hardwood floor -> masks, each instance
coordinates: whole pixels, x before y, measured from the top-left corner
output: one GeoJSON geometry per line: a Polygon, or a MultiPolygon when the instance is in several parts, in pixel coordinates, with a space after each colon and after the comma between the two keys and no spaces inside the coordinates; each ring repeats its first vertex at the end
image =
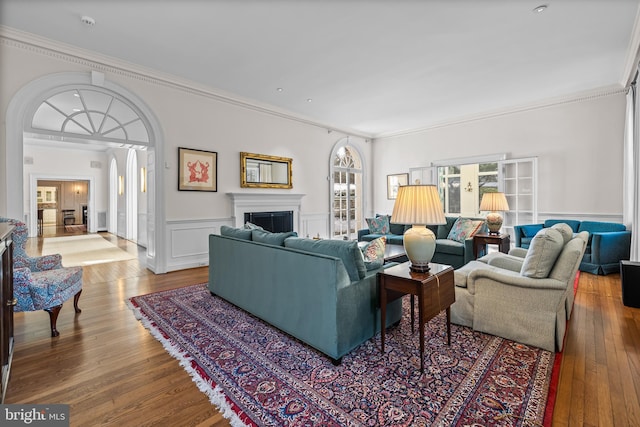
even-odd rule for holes
{"type": "MultiPolygon", "coordinates": [[[[167,425],[178,426],[226,426],[230,425],[198,389],[189,376],[135,318],[124,302],[128,297],[207,281],[209,271],[206,267],[158,275],[151,273],[137,260],[85,266],[83,292],[79,302],[83,312],[76,316],[70,304],[65,304],[58,320],[59,338],[49,337],[48,316],[45,312],[15,313],[15,350],[10,380],[5,403],[69,403],[72,426],[118,425],[123,426],[167,425]]],[[[622,306],[619,275],[599,276],[582,273],[572,317],[569,323],[553,420],[553,426],[640,426],[640,310],[622,306]]],[[[137,246],[107,234],[102,235],[126,250],[136,254],[137,246]]],[[[36,255],[40,249],[42,238],[30,239],[29,253],[36,255]]]]}

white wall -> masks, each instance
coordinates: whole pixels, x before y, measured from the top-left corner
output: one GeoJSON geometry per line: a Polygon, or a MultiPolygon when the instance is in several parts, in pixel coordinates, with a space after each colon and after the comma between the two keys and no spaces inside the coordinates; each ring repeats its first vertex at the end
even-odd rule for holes
{"type": "MultiPolygon", "coordinates": [[[[329,199],[329,163],[332,147],[346,134],[278,114],[270,114],[261,109],[223,100],[208,88],[202,88],[188,82],[177,82],[166,78],[149,78],[127,71],[128,64],[99,65],[83,58],[86,52],[75,52],[73,57],[60,52],[68,49],[46,42],[41,49],[0,38],[0,113],[3,118],[0,124],[0,158],[5,158],[7,145],[17,141],[7,141],[5,120],[9,103],[15,94],[26,85],[39,77],[62,72],[89,72],[94,68],[104,74],[106,80],[125,88],[144,100],[161,125],[163,134],[165,165],[157,165],[164,170],[165,187],[161,190],[165,199],[164,207],[167,227],[176,230],[184,222],[193,230],[197,223],[204,224],[199,235],[204,239],[209,232],[216,232],[220,224],[230,223],[231,205],[227,192],[259,191],[268,193],[291,192],[306,194],[302,201],[301,215],[310,217],[317,223],[319,217],[325,217],[325,230],[319,233],[325,237],[329,231],[330,206],[329,199]],[[293,189],[240,189],[240,151],[292,158],[293,189]],[[177,174],[178,146],[218,152],[218,192],[177,191],[177,174]]],[[[182,235],[178,232],[166,230],[167,244],[158,250],[166,250],[168,270],[200,265],[206,258],[204,241],[191,243],[193,232],[182,235]],[[184,259],[185,255],[199,260],[195,263],[184,259]],[[176,243],[173,239],[185,239],[176,243]]],[[[351,137],[351,143],[359,147],[365,165],[371,165],[372,146],[363,137],[351,137]]],[[[7,212],[8,181],[5,174],[0,174],[0,215],[7,212]]],[[[124,170],[125,158],[118,156],[119,174],[124,170]]],[[[104,161],[105,178],[108,173],[108,162],[104,161]]]]}
{"type": "Polygon", "coordinates": [[[447,159],[502,153],[506,153],[509,158],[538,157],[538,209],[541,217],[573,215],[583,219],[588,216],[597,219],[622,219],[622,178],[625,99],[624,93],[610,95],[549,106],[441,127],[401,136],[378,139],[374,141],[374,187],[376,191],[374,201],[375,212],[392,212],[393,202],[388,200],[383,190],[387,174],[408,172],[409,168],[429,166],[431,162],[447,159]]]}

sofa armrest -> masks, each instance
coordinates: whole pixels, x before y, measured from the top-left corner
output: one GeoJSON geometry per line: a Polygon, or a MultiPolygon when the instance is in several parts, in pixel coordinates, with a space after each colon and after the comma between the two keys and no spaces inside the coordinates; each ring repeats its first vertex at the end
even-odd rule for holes
{"type": "Polygon", "coordinates": [[[357,240],[359,241],[363,241],[362,238],[364,236],[370,234],[370,230],[367,228],[368,229],[364,229],[358,230],[358,235],[357,240]]]}
{"type": "Polygon", "coordinates": [[[35,308],[29,284],[32,282],[32,278],[31,271],[25,267],[14,267],[13,274],[13,294],[19,303],[14,308],[15,312],[24,311],[35,311],[35,308]]]}
{"type": "Polygon", "coordinates": [[[520,272],[524,261],[524,258],[512,255],[499,253],[495,256],[488,258],[488,264],[492,266],[515,272],[520,272]]]}
{"type": "Polygon", "coordinates": [[[534,289],[558,290],[564,292],[568,284],[558,280],[549,278],[541,279],[530,278],[522,276],[519,273],[507,270],[499,270],[479,269],[471,272],[468,277],[467,284],[468,287],[475,286],[475,282],[481,279],[489,279],[497,285],[511,286],[516,287],[534,289]]]}
{"type": "Polygon", "coordinates": [[[529,235],[538,231],[544,228],[544,224],[527,224],[525,225],[515,225],[514,228],[515,243],[515,247],[522,247],[522,240],[521,242],[522,237],[533,237],[529,235]]]}
{"type": "Polygon", "coordinates": [[[475,260],[474,252],[474,248],[473,237],[464,240],[464,264],[466,264],[470,262],[471,261],[475,260]]]}
{"type": "Polygon", "coordinates": [[[593,232],[591,240],[591,263],[598,265],[616,263],[622,260],[629,260],[630,256],[631,235],[631,231],[619,231],[617,232],[593,232]]]}
{"type": "Polygon", "coordinates": [[[510,249],[508,253],[510,255],[521,258],[525,258],[528,251],[527,249],[519,247],[515,247],[515,248],[510,249]]]}

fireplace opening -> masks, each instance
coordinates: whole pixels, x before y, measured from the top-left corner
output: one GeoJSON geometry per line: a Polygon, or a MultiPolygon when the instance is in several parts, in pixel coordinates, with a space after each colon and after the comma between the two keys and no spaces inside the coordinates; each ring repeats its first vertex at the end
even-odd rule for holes
{"type": "Polygon", "coordinates": [[[275,232],[286,232],[293,231],[293,211],[278,211],[274,212],[244,212],[244,223],[248,222],[260,226],[268,231],[275,232]]]}

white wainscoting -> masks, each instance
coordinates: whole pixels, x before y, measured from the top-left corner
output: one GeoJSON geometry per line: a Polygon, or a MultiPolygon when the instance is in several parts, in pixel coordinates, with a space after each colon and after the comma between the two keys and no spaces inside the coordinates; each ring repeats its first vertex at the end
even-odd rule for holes
{"type": "Polygon", "coordinates": [[[302,225],[300,237],[314,237],[319,235],[322,238],[329,238],[330,232],[330,224],[329,219],[331,215],[330,213],[316,213],[312,214],[301,214],[301,219],[302,225]]]}
{"type": "Polygon", "coordinates": [[[167,271],[173,271],[209,265],[209,234],[219,234],[221,225],[233,226],[233,218],[221,218],[219,219],[195,220],[183,220],[167,221],[167,250],[166,254],[167,264],[167,271]]]}

